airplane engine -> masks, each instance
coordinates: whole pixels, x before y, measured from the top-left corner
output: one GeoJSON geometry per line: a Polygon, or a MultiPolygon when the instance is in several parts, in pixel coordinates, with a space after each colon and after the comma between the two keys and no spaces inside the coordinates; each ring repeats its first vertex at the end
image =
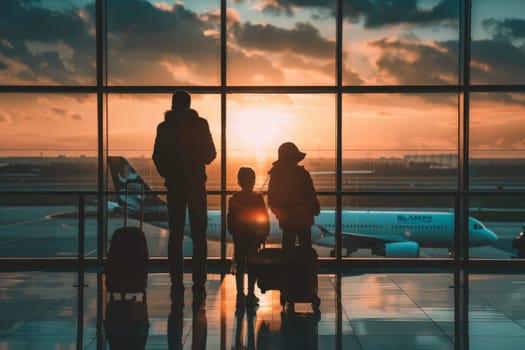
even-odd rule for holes
{"type": "Polygon", "coordinates": [[[397,258],[415,258],[419,257],[419,245],[414,242],[394,242],[392,243],[387,243],[377,249],[373,249],[372,252],[374,254],[381,255],[386,257],[397,258]]]}

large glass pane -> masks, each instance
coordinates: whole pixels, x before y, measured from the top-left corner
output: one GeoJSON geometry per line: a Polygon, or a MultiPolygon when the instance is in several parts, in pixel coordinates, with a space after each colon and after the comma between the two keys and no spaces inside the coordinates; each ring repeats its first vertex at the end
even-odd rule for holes
{"type": "Polygon", "coordinates": [[[427,85],[458,84],[458,58],[459,12],[460,1],[417,0],[409,1],[365,1],[343,0],[343,83],[349,85],[427,85]]]}
{"type": "Polygon", "coordinates": [[[448,190],[457,188],[457,173],[458,117],[457,96],[453,94],[363,94],[343,96],[343,188],[347,190],[363,191],[372,190],[448,190]]]}
{"type": "MultiPolygon", "coordinates": [[[[454,198],[448,195],[428,194],[401,195],[396,194],[366,195],[343,196],[342,229],[342,254],[347,257],[426,258],[448,258],[453,256],[455,231],[454,198]]],[[[472,239],[471,243],[480,246],[490,245],[493,240],[493,232],[486,230],[479,230],[476,240],[472,239]]],[[[319,242],[331,243],[335,247],[335,234],[333,230],[319,242]]]]}
{"type": "MultiPolygon", "coordinates": [[[[77,258],[79,253],[80,230],[79,225],[79,196],[65,193],[61,195],[37,194],[12,195],[4,194],[0,196],[0,258],[26,257],[31,258],[39,257],[54,258],[77,258]]],[[[97,208],[95,196],[85,196],[84,253],[85,257],[97,257],[97,208]]]]}
{"type": "Polygon", "coordinates": [[[228,1],[228,52],[227,61],[228,85],[326,85],[335,83],[335,19],[334,12],[336,1],[312,2],[301,2],[261,1],[258,5],[251,1],[228,1]]]}
{"type": "Polygon", "coordinates": [[[273,95],[236,94],[229,96],[227,108],[227,128],[228,148],[227,153],[228,161],[227,168],[228,190],[238,190],[237,179],[237,172],[240,166],[250,166],[255,170],[257,177],[255,189],[261,191],[266,189],[268,174],[273,162],[278,159],[278,149],[281,144],[289,141],[295,143],[299,149],[307,154],[304,160],[300,163],[311,173],[316,191],[329,191],[335,189],[335,96],[320,94],[309,95],[305,94],[273,95]]]}
{"type": "MultiPolygon", "coordinates": [[[[311,174],[316,191],[333,191],[335,187],[335,101],[334,95],[258,95],[246,94],[244,95],[231,95],[228,101],[227,135],[228,139],[228,160],[227,169],[228,189],[235,191],[240,190],[237,180],[237,172],[241,166],[248,166],[254,169],[256,176],[255,192],[266,192],[269,178],[268,172],[272,167],[272,163],[278,159],[278,149],[281,144],[288,141],[294,142],[300,150],[308,154],[300,164],[304,166],[311,174]]],[[[271,226],[271,232],[267,243],[280,245],[282,232],[275,217],[270,210],[271,226]]],[[[334,207],[333,201],[319,199],[324,210],[334,207]]],[[[328,252],[318,252],[323,256],[328,256],[328,252]]]]}
{"type": "Polygon", "coordinates": [[[7,93],[0,95],[0,126],[2,133],[0,140],[0,189],[24,190],[61,189],[67,190],[96,189],[97,183],[97,126],[96,99],[94,95],[82,94],[21,94],[7,93]]]}
{"type": "Polygon", "coordinates": [[[470,128],[470,188],[474,190],[488,190],[509,191],[524,190],[525,186],[521,175],[525,169],[525,138],[523,134],[525,123],[523,116],[525,112],[525,94],[511,93],[477,93],[471,95],[470,128]]]}
{"type": "Polygon", "coordinates": [[[522,230],[523,216],[523,196],[512,195],[515,191],[524,191],[523,177],[519,175],[525,170],[525,145],[521,131],[525,125],[522,117],[525,110],[523,106],[524,98],[523,94],[511,93],[477,93],[471,94],[469,168],[469,179],[470,189],[476,191],[494,191],[495,195],[475,195],[470,197],[470,204],[471,215],[482,220],[486,226],[497,234],[497,239],[491,246],[476,252],[470,251],[471,258],[508,259],[519,255],[518,248],[522,242],[515,244],[514,240],[522,230]]]}
{"type": "Polygon", "coordinates": [[[178,2],[165,2],[153,0],[113,0],[106,2],[105,10],[107,14],[108,77],[110,85],[218,85],[220,81],[220,30],[219,1],[214,0],[178,2]]]}
{"type": "Polygon", "coordinates": [[[486,229],[490,230],[495,233],[495,238],[492,244],[480,247],[470,249],[470,258],[496,259],[525,258],[525,237],[520,233],[525,233],[525,226],[524,219],[525,207],[524,196],[505,191],[498,194],[474,195],[470,196],[469,204],[470,206],[470,216],[479,220],[484,224],[481,226],[472,226],[474,236],[486,229]]]}
{"type": "Polygon", "coordinates": [[[471,59],[471,82],[475,84],[523,84],[525,80],[525,68],[523,64],[525,60],[525,32],[523,28],[525,24],[525,2],[518,0],[504,0],[496,2],[489,0],[473,0],[472,5],[472,28],[471,59]]]}
{"type": "Polygon", "coordinates": [[[343,322],[351,325],[352,333],[348,335],[343,328],[343,349],[433,349],[454,350],[454,289],[449,287],[453,282],[453,273],[446,271],[435,273],[416,272],[408,273],[386,273],[378,274],[353,272],[349,275],[342,278],[341,294],[343,313],[343,322]]]}
{"type": "MultiPolygon", "coordinates": [[[[124,157],[129,165],[139,174],[153,190],[165,190],[164,181],[159,175],[151,158],[158,124],[164,121],[166,111],[171,109],[171,94],[109,94],[108,99],[108,157],[124,157]]],[[[191,94],[191,107],[197,111],[199,115],[207,120],[217,152],[217,157],[206,169],[208,179],[207,190],[220,190],[220,145],[221,135],[220,108],[220,97],[216,95],[207,95],[191,94]]]]}
{"type": "Polygon", "coordinates": [[[497,274],[473,274],[469,276],[469,298],[469,344],[471,349],[491,349],[495,348],[506,349],[518,349],[522,347],[525,334],[524,326],[525,312],[525,280],[522,274],[511,275],[497,274]]]}
{"type": "Polygon", "coordinates": [[[95,0],[60,1],[52,0],[40,1],[0,1],[0,74],[0,85],[77,85],[92,84],[96,83],[95,64],[96,45],[95,40],[95,0]]]}
{"type": "MultiPolygon", "coordinates": [[[[23,272],[1,273],[0,285],[3,295],[0,299],[0,307],[3,311],[0,315],[0,348],[7,349],[29,349],[37,347],[43,349],[76,349],[78,333],[78,319],[80,311],[77,307],[78,298],[77,277],[77,273],[66,273],[33,271],[31,272],[23,272]]],[[[93,327],[85,327],[84,334],[88,344],[97,338],[93,327]]],[[[85,282],[92,286],[96,286],[96,282],[91,278],[86,278],[85,282]]],[[[95,291],[95,287],[90,288],[95,291]]],[[[89,318],[93,319],[94,315],[89,318]]]]}

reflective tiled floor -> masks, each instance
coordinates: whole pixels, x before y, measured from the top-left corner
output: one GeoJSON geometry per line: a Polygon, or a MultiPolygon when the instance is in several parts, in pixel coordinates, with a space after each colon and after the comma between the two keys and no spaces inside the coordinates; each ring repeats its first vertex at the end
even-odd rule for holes
{"type": "MultiPolygon", "coordinates": [[[[198,310],[191,310],[191,275],[186,275],[187,284],[184,307],[181,313],[170,314],[169,288],[170,282],[167,274],[150,274],[147,302],[148,317],[146,323],[138,320],[134,322],[105,324],[107,298],[102,292],[100,280],[95,273],[86,273],[83,303],[79,303],[76,273],[50,272],[0,273],[0,350],[16,349],[109,349],[106,338],[131,340],[137,345],[142,338],[148,349],[225,349],[454,349],[454,296],[451,274],[433,273],[366,274],[340,277],[324,274],[319,276],[320,313],[314,313],[309,304],[297,304],[295,313],[282,312],[278,291],[257,292],[261,304],[255,309],[236,307],[235,281],[232,275],[210,274],[207,286],[208,296],[205,305],[198,310]],[[339,281],[341,288],[341,308],[337,308],[337,285],[339,281]]],[[[525,275],[470,275],[469,329],[470,349],[523,349],[525,342],[525,275]]]]}

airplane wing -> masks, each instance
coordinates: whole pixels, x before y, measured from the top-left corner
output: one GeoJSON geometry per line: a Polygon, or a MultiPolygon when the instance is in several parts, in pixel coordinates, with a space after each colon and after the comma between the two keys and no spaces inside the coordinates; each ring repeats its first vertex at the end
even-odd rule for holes
{"type": "MultiPolygon", "coordinates": [[[[372,253],[388,257],[394,257],[413,258],[419,256],[419,247],[418,243],[409,240],[406,236],[392,235],[380,233],[376,234],[370,234],[346,232],[342,232],[342,244],[346,251],[347,256],[361,248],[367,248],[372,249],[372,253]]],[[[335,233],[329,231],[320,225],[316,225],[323,233],[319,238],[314,240],[315,244],[332,248],[336,246],[335,237],[335,233]]]]}
{"type": "MultiPolygon", "coordinates": [[[[372,234],[367,234],[351,232],[342,232],[342,237],[352,237],[362,241],[366,240],[372,242],[382,243],[397,242],[404,242],[409,240],[404,237],[400,237],[399,235],[391,235],[382,233],[372,234]]],[[[335,232],[330,231],[321,225],[318,224],[316,225],[322,232],[320,239],[322,242],[324,238],[334,237],[335,240],[335,232]]]]}

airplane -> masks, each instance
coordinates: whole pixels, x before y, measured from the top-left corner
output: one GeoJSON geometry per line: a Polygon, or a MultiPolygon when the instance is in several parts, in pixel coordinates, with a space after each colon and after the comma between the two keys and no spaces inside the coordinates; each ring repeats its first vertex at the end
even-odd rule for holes
{"type": "MultiPolygon", "coordinates": [[[[445,248],[449,249],[449,255],[453,254],[454,236],[454,214],[450,212],[428,211],[414,211],[342,210],[342,245],[348,257],[359,249],[371,249],[372,254],[388,257],[401,258],[415,258],[420,257],[420,247],[445,248]]],[[[116,203],[110,203],[114,210],[123,210],[125,205],[125,183],[131,180],[144,182],[144,197],[137,193],[139,184],[132,182],[127,186],[132,193],[128,197],[127,212],[130,217],[138,218],[141,199],[143,203],[143,220],[149,224],[168,229],[166,202],[158,196],[149,193],[152,189],[125,157],[109,156],[108,161],[115,189],[118,193],[116,203]]],[[[335,210],[321,210],[312,227],[312,244],[332,248],[330,254],[334,257],[336,244],[335,227],[335,210]]],[[[476,218],[468,217],[469,233],[469,247],[489,246],[497,240],[497,235],[476,218]]],[[[208,210],[208,238],[221,240],[221,210],[208,210]]],[[[281,243],[281,232],[276,217],[269,211],[271,229],[266,243],[281,243]]],[[[186,221],[185,235],[191,236],[187,219],[186,221]]]]}

